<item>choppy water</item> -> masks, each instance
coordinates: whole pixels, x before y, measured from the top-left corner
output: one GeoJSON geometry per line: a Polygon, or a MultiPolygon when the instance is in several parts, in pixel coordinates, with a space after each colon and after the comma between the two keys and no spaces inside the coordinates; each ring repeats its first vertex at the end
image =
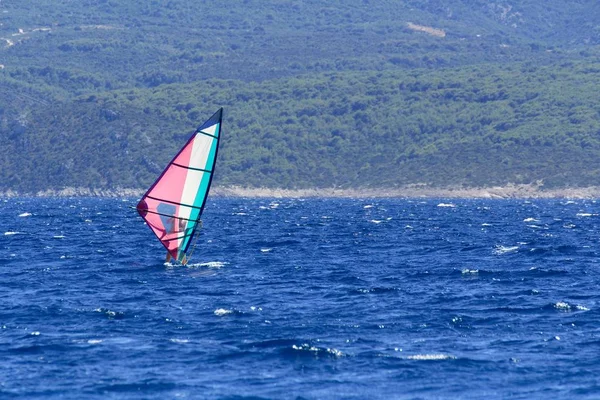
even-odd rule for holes
{"type": "Polygon", "coordinates": [[[403,200],[277,199],[211,199],[205,212],[204,231],[192,263],[188,268],[163,265],[165,252],[132,208],[136,199],[0,199],[0,397],[33,399],[178,398],[371,398],[598,398],[600,394],[600,339],[599,290],[600,204],[588,201],[403,200]]]}

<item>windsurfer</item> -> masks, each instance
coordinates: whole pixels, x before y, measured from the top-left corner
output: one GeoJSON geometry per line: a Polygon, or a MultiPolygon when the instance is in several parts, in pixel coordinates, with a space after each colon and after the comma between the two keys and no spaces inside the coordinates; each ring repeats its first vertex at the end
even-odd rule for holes
{"type": "MultiPolygon", "coordinates": [[[[168,233],[171,234],[176,234],[180,232],[184,232],[186,227],[186,220],[182,219],[178,219],[177,217],[173,216],[167,220],[171,228],[168,233]]],[[[165,262],[170,262],[172,258],[171,254],[168,249],[165,262]]],[[[187,264],[186,256],[185,255],[181,261],[183,265],[187,264]]]]}

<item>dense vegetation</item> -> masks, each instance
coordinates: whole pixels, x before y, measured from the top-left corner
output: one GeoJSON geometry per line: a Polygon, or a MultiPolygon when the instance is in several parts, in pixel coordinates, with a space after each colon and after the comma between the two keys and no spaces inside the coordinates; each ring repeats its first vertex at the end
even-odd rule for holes
{"type": "Polygon", "coordinates": [[[481,0],[456,0],[445,2],[348,0],[291,2],[247,0],[219,5],[206,1],[176,0],[139,4],[106,0],[76,2],[41,0],[12,9],[0,2],[0,190],[30,191],[67,186],[112,187],[147,187],[193,129],[221,105],[227,114],[217,176],[217,184],[298,188],[309,187],[385,187],[417,183],[437,185],[482,185],[543,181],[546,186],[600,185],[600,169],[595,161],[600,159],[600,6],[596,1],[538,2],[527,0],[499,3],[481,0]],[[434,28],[428,33],[407,23],[434,28]]]}

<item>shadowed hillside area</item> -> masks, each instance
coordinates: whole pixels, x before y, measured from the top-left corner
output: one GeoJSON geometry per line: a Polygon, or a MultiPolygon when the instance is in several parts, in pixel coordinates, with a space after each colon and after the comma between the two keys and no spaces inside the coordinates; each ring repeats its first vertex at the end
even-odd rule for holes
{"type": "Polygon", "coordinates": [[[229,2],[179,0],[143,2],[42,0],[0,4],[0,189],[27,192],[70,186],[97,188],[147,188],[194,129],[221,106],[226,110],[215,183],[222,186],[289,188],[387,188],[413,184],[440,186],[478,186],[543,182],[544,187],[600,185],[600,21],[600,4],[596,1],[516,1],[452,0],[443,2],[369,0],[297,1],[250,0],[229,2]]]}

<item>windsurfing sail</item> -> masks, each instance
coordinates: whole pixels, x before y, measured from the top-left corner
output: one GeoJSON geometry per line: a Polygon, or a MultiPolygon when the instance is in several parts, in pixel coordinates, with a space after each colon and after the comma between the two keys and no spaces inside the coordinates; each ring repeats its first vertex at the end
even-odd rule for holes
{"type": "Polygon", "coordinates": [[[154,183],[143,196],[136,207],[137,211],[167,250],[172,258],[181,262],[185,262],[186,256],[198,227],[213,177],[221,130],[223,109],[221,108],[214,115],[198,128],[185,145],[177,154],[154,183]]]}

